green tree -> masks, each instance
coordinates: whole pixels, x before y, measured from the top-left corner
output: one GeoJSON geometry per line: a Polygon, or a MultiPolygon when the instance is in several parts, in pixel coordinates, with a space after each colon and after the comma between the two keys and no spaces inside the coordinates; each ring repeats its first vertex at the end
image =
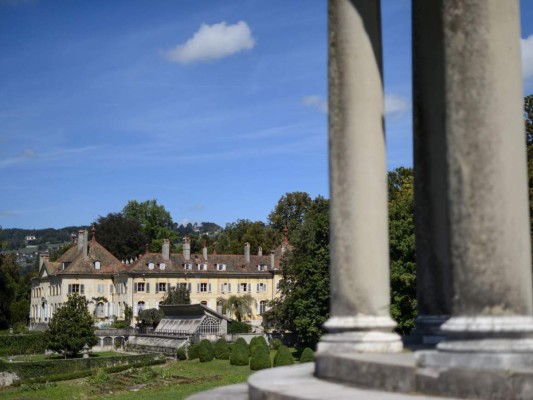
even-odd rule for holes
{"type": "Polygon", "coordinates": [[[17,299],[20,279],[18,267],[16,263],[16,258],[15,254],[1,254],[0,257],[0,329],[7,329],[12,323],[12,318],[11,307],[13,303],[17,299]]]}
{"type": "Polygon", "coordinates": [[[284,227],[288,227],[289,237],[292,243],[292,235],[300,228],[304,221],[307,213],[311,207],[312,203],[310,196],[304,192],[290,192],[292,193],[287,193],[281,197],[274,209],[269,215],[268,218],[273,228],[277,232],[282,232],[284,227]]]}
{"type": "Polygon", "coordinates": [[[296,336],[299,347],[314,347],[323,332],[322,326],[329,316],[329,201],[320,196],[313,200],[301,225],[293,233],[291,241],[293,248],[282,261],[282,280],[280,284],[280,298],[271,302],[271,309],[264,315],[266,323],[280,330],[287,330],[293,332],[296,336]]]}
{"type": "Polygon", "coordinates": [[[186,287],[178,284],[177,286],[172,288],[166,292],[165,296],[162,302],[163,305],[173,305],[186,304],[190,304],[190,294],[186,287]]]}
{"type": "Polygon", "coordinates": [[[98,242],[113,254],[117,258],[123,260],[135,258],[145,250],[145,245],[150,241],[147,236],[143,233],[141,225],[138,220],[126,217],[120,213],[110,213],[106,216],[100,216],[95,223],[96,235],[98,242]]]}
{"type": "Polygon", "coordinates": [[[414,326],[414,319],[417,313],[416,286],[415,245],[414,220],[413,169],[401,167],[388,173],[389,189],[389,223],[391,299],[391,315],[398,324],[397,329],[399,333],[408,334],[414,326]]]}
{"type": "Polygon", "coordinates": [[[234,315],[237,321],[241,322],[243,317],[252,317],[252,305],[254,301],[253,296],[246,294],[241,296],[233,295],[226,299],[221,297],[217,298],[217,303],[222,304],[222,313],[225,313],[229,310],[232,315],[234,315]]]}
{"type": "Polygon", "coordinates": [[[144,234],[149,238],[151,245],[151,251],[156,252],[161,250],[162,243],[164,239],[168,239],[172,243],[177,243],[178,239],[178,234],[173,230],[174,223],[170,214],[163,205],[158,205],[156,199],[140,202],[131,199],[122,210],[122,214],[127,218],[135,220],[139,223],[144,234]]]}
{"type": "Polygon", "coordinates": [[[152,308],[150,309],[142,310],[139,314],[137,319],[140,320],[142,325],[145,326],[151,326],[155,329],[161,320],[163,316],[164,315],[162,310],[152,308]]]}
{"type": "Polygon", "coordinates": [[[216,251],[220,254],[243,254],[245,243],[250,243],[251,254],[257,254],[259,246],[266,252],[274,249],[280,244],[280,238],[278,233],[262,221],[257,221],[253,222],[248,220],[241,219],[233,223],[227,224],[223,232],[218,235],[216,243],[216,251]]]}
{"type": "Polygon", "coordinates": [[[91,347],[97,344],[98,340],[94,333],[93,319],[87,308],[88,301],[85,297],[77,294],[73,294],[68,297],[67,302],[59,309],[50,320],[46,334],[47,345],[48,349],[67,356],[75,356],[87,345],[91,347]]]}

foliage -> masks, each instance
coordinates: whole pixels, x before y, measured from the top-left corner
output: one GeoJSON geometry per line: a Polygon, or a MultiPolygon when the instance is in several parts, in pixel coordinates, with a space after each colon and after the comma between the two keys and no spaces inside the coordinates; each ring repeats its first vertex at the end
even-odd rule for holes
{"type": "Polygon", "coordinates": [[[47,347],[51,350],[66,355],[73,356],[79,353],[86,344],[90,347],[97,345],[98,341],[94,333],[93,319],[87,308],[87,299],[77,294],[73,294],[68,297],[67,302],[59,309],[50,320],[46,334],[47,347]]]}
{"type": "Polygon", "coordinates": [[[230,364],[232,365],[241,366],[248,365],[249,361],[249,349],[247,343],[240,337],[233,345],[230,357],[230,364]]]}
{"type": "Polygon", "coordinates": [[[120,213],[110,213],[106,216],[100,216],[96,221],[95,225],[97,241],[108,250],[116,257],[121,260],[134,259],[140,254],[144,252],[145,246],[149,241],[148,237],[143,233],[141,224],[138,220],[126,217],[120,213]]]}
{"type": "Polygon", "coordinates": [[[293,249],[282,260],[282,280],[280,284],[280,298],[271,302],[271,309],[264,314],[265,324],[270,325],[279,330],[293,332],[300,347],[309,346],[313,347],[318,341],[323,331],[322,326],[329,316],[329,201],[319,196],[313,200],[305,213],[303,223],[292,234],[291,242],[293,249]]]}
{"type": "Polygon", "coordinates": [[[257,254],[260,245],[265,252],[276,249],[280,241],[279,233],[270,226],[261,221],[253,221],[240,219],[233,223],[227,224],[224,230],[220,234],[217,239],[216,246],[217,253],[222,254],[243,254],[245,243],[250,243],[250,250],[252,254],[257,254]]]}
{"type": "Polygon", "coordinates": [[[254,371],[260,370],[273,367],[272,365],[268,348],[260,344],[257,347],[250,360],[250,369],[254,371]]]}
{"type": "Polygon", "coordinates": [[[299,362],[301,363],[312,362],[314,361],[314,354],[313,350],[307,347],[302,351],[299,362]]]}
{"type": "Polygon", "coordinates": [[[150,309],[146,309],[141,311],[138,316],[137,319],[141,321],[141,326],[151,326],[155,329],[163,317],[163,311],[159,309],[152,308],[150,309]]]}
{"type": "Polygon", "coordinates": [[[250,325],[243,322],[236,321],[232,321],[228,323],[228,333],[232,334],[245,333],[250,333],[251,331],[251,327],[250,325]]]}
{"type": "Polygon", "coordinates": [[[133,308],[130,306],[126,304],[125,303],[124,312],[124,320],[127,326],[131,326],[131,322],[133,317],[133,308]]]}
{"type": "Polygon", "coordinates": [[[397,330],[403,334],[407,334],[414,326],[414,319],[417,313],[416,286],[415,245],[414,220],[413,169],[401,167],[388,173],[389,189],[389,221],[390,255],[391,303],[391,315],[398,323],[397,330]]]}
{"type": "Polygon", "coordinates": [[[172,288],[166,292],[164,298],[162,302],[163,305],[171,305],[190,304],[190,294],[186,287],[179,284],[177,286],[172,288]]]}
{"type": "Polygon", "coordinates": [[[10,254],[0,254],[0,329],[5,329],[14,324],[19,323],[27,324],[28,320],[30,305],[29,298],[31,285],[30,280],[20,275],[20,271],[16,261],[16,255],[12,253],[10,254]]]}
{"type": "Polygon", "coordinates": [[[187,355],[184,347],[179,347],[177,350],[177,359],[180,360],[185,360],[187,359],[187,355]]]}
{"type": "Polygon", "coordinates": [[[0,356],[13,355],[19,355],[44,353],[46,349],[46,345],[43,333],[30,333],[32,334],[18,335],[0,336],[0,356]]]}
{"type": "Polygon", "coordinates": [[[253,338],[252,339],[250,343],[250,352],[252,356],[253,356],[258,349],[259,347],[263,347],[269,351],[269,347],[266,341],[263,336],[257,336],[253,338]]]}
{"type": "Polygon", "coordinates": [[[187,355],[189,360],[194,360],[199,358],[199,344],[197,343],[193,343],[189,345],[187,349],[187,355]]]}
{"type": "Polygon", "coordinates": [[[8,250],[17,250],[26,246],[25,236],[36,236],[35,240],[30,243],[33,245],[46,245],[50,243],[54,244],[69,243],[71,240],[71,234],[75,234],[80,230],[91,228],[87,226],[71,226],[58,229],[51,228],[41,229],[28,229],[12,228],[0,230],[0,242],[5,242],[6,244],[5,248],[8,250]]]}
{"type": "Polygon", "coordinates": [[[107,357],[97,357],[38,361],[6,363],[0,363],[0,372],[5,371],[14,372],[23,379],[28,378],[44,377],[52,375],[62,375],[77,371],[94,370],[114,366],[135,365],[148,364],[155,360],[160,360],[165,359],[158,355],[150,354],[144,354],[140,355],[107,357]]]}
{"type": "Polygon", "coordinates": [[[274,367],[285,366],[294,364],[294,361],[292,355],[290,351],[286,346],[282,345],[283,346],[280,346],[276,353],[274,357],[273,363],[274,367]]]}
{"type": "Polygon", "coordinates": [[[122,210],[122,214],[127,218],[137,221],[140,225],[143,233],[147,236],[151,243],[151,251],[156,252],[160,251],[164,239],[168,239],[172,243],[178,242],[178,234],[173,230],[174,223],[170,214],[163,205],[158,205],[156,199],[140,202],[131,199],[122,210]]]}
{"type": "Polygon", "coordinates": [[[282,344],[281,340],[280,340],[276,338],[277,339],[273,339],[272,343],[272,347],[274,350],[278,350],[279,348],[282,344]]]}
{"type": "Polygon", "coordinates": [[[112,325],[112,327],[118,329],[122,329],[126,328],[130,326],[131,325],[127,324],[127,321],[121,320],[115,320],[112,325]]]}
{"type": "Polygon", "coordinates": [[[287,193],[281,197],[274,209],[269,215],[268,218],[273,228],[277,232],[281,232],[286,227],[288,228],[289,238],[292,243],[292,234],[298,230],[304,222],[307,214],[313,202],[308,194],[304,192],[290,192],[292,193],[287,193]]]}
{"type": "Polygon", "coordinates": [[[198,355],[201,363],[202,362],[208,362],[213,360],[214,356],[214,350],[213,345],[209,340],[205,339],[204,339],[200,342],[198,350],[198,355]]]}
{"type": "Polygon", "coordinates": [[[253,296],[246,294],[241,296],[233,295],[226,299],[222,297],[217,298],[217,304],[222,304],[222,313],[225,314],[229,310],[232,316],[233,314],[237,320],[237,321],[241,322],[243,317],[251,318],[253,314],[252,311],[252,305],[254,301],[253,296]]]}
{"type": "Polygon", "coordinates": [[[214,355],[216,359],[226,360],[229,359],[230,354],[230,350],[228,344],[224,338],[220,338],[215,342],[214,349],[214,355]]]}

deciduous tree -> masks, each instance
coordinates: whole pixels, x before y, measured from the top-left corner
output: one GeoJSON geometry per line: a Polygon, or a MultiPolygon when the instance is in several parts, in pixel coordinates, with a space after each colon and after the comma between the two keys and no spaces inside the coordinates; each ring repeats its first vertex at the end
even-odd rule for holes
{"type": "Polygon", "coordinates": [[[219,297],[216,302],[222,304],[222,312],[225,313],[229,310],[232,315],[240,322],[243,317],[252,317],[252,305],[254,301],[253,296],[246,294],[241,296],[233,295],[227,299],[219,297]]]}
{"type": "Polygon", "coordinates": [[[120,213],[110,213],[106,216],[100,216],[97,220],[95,224],[96,233],[98,242],[108,250],[116,257],[122,260],[131,259],[136,257],[145,250],[145,246],[149,241],[148,237],[143,233],[142,226],[136,219],[128,218],[120,213]]]}

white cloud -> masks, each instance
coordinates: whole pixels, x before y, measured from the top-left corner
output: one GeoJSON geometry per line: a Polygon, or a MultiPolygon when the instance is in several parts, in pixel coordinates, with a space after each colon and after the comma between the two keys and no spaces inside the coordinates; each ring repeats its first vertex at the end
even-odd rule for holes
{"type": "Polygon", "coordinates": [[[233,25],[229,25],[224,22],[217,23],[212,25],[202,24],[199,29],[187,42],[176,47],[166,52],[166,56],[170,61],[182,64],[215,60],[229,56],[245,50],[250,50],[256,45],[250,29],[247,23],[243,21],[240,21],[233,25]]]}
{"type": "Polygon", "coordinates": [[[385,93],[385,115],[392,116],[392,115],[399,116],[403,114],[409,110],[409,103],[407,99],[400,96],[394,95],[395,94],[385,93]]]}
{"type": "Polygon", "coordinates": [[[302,103],[307,107],[311,108],[316,109],[324,113],[328,113],[328,105],[326,100],[322,99],[322,97],[321,96],[313,95],[309,95],[311,96],[306,96],[302,99],[302,103]]]}
{"type": "Polygon", "coordinates": [[[522,62],[523,78],[526,79],[533,77],[533,35],[531,35],[525,39],[521,39],[522,58],[522,62]]]}

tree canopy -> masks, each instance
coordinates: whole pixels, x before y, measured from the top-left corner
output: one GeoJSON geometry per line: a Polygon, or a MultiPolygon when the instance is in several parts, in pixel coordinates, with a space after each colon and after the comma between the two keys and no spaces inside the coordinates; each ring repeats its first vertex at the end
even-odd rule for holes
{"type": "Polygon", "coordinates": [[[73,356],[79,353],[87,345],[91,347],[97,344],[98,340],[94,333],[93,319],[87,308],[88,301],[85,297],[77,294],[73,294],[68,297],[67,302],[60,308],[56,312],[50,320],[46,334],[47,345],[48,349],[57,352],[66,356],[73,356]]]}
{"type": "Polygon", "coordinates": [[[303,224],[307,211],[311,208],[312,201],[308,193],[302,192],[290,192],[282,196],[273,210],[268,217],[273,229],[277,232],[282,232],[283,228],[287,226],[289,233],[289,239],[292,240],[292,234],[303,224]]]}
{"type": "Polygon", "coordinates": [[[119,259],[123,260],[135,258],[140,254],[144,252],[145,246],[149,241],[148,237],[144,233],[140,224],[137,220],[125,217],[122,213],[110,213],[106,216],[100,216],[97,220],[95,225],[97,241],[119,259]]]}
{"type": "Polygon", "coordinates": [[[222,306],[222,313],[226,313],[228,311],[240,322],[243,317],[252,317],[252,305],[254,301],[253,296],[246,294],[241,296],[233,295],[226,299],[222,297],[217,298],[217,303],[220,303],[222,306]]]}
{"type": "Polygon", "coordinates": [[[190,294],[186,287],[178,284],[176,287],[171,287],[166,293],[162,302],[163,305],[171,305],[190,304],[190,294]]]}
{"type": "Polygon", "coordinates": [[[240,219],[233,223],[227,224],[223,232],[218,236],[216,244],[216,252],[219,254],[243,254],[245,243],[250,243],[251,252],[256,255],[260,245],[265,252],[272,250],[278,246],[280,242],[280,235],[268,225],[261,221],[257,221],[253,222],[249,220],[240,219]]]}

